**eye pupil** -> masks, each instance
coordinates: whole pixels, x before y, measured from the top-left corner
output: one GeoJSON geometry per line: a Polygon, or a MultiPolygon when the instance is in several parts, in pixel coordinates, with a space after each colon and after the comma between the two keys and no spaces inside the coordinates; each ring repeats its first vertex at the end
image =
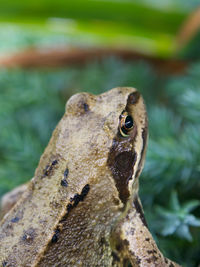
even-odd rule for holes
{"type": "Polygon", "coordinates": [[[125,111],[120,115],[119,120],[120,118],[120,125],[119,129],[121,136],[126,137],[130,135],[131,131],[132,130],[134,126],[134,122],[132,116],[128,115],[129,114],[125,111]]]}
{"type": "Polygon", "coordinates": [[[133,120],[131,116],[127,116],[125,120],[125,128],[128,129],[132,128],[133,126],[133,120]]]}

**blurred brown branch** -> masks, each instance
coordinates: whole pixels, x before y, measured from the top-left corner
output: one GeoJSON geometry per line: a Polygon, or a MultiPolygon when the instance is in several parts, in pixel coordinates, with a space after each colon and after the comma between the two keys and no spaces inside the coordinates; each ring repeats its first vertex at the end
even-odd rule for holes
{"type": "Polygon", "coordinates": [[[193,12],[192,12],[188,18],[185,21],[182,26],[178,35],[177,34],[177,39],[178,49],[180,49],[193,39],[195,36],[200,30],[200,8],[198,8],[193,12]]]}
{"type": "Polygon", "coordinates": [[[80,65],[92,60],[98,60],[102,58],[113,56],[121,58],[126,61],[145,60],[150,62],[155,68],[159,73],[163,73],[167,74],[174,73],[183,73],[188,62],[180,60],[172,59],[162,59],[154,57],[144,55],[130,50],[114,49],[106,49],[90,48],[86,49],[78,48],[66,48],[64,49],[31,49],[8,56],[0,56],[0,67],[20,67],[24,68],[28,67],[32,68],[39,67],[58,67],[71,65],[76,64],[80,65]]]}

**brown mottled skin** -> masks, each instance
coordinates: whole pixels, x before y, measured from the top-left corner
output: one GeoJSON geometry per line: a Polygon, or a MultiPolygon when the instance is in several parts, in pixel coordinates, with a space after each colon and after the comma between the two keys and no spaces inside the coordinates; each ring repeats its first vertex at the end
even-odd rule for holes
{"type": "Polygon", "coordinates": [[[41,266],[119,266],[178,266],[162,256],[147,228],[138,195],[138,178],[142,170],[146,148],[147,134],[147,119],[146,112],[142,97],[134,88],[123,88],[116,88],[98,96],[85,93],[78,94],[71,97],[66,106],[66,112],[56,128],[48,145],[41,158],[34,177],[30,182],[22,196],[14,206],[4,217],[0,225],[0,266],[41,266]],[[124,111],[133,118],[133,127],[129,130],[127,135],[123,137],[120,124],[121,117],[124,111]]]}

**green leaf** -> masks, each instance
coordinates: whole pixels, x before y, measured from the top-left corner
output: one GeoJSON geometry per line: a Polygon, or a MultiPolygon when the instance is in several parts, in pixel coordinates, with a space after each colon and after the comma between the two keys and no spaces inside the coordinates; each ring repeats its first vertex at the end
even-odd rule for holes
{"type": "Polygon", "coordinates": [[[193,214],[189,214],[190,211],[199,205],[199,201],[189,201],[186,203],[182,205],[180,204],[178,199],[177,192],[173,190],[170,197],[170,201],[169,208],[167,209],[158,206],[156,209],[157,213],[163,218],[163,220],[161,224],[161,228],[160,233],[164,236],[175,234],[189,241],[192,241],[192,236],[189,229],[189,226],[198,227],[200,226],[200,219],[196,218],[193,214]]]}
{"type": "Polygon", "coordinates": [[[200,219],[198,219],[193,215],[187,215],[184,220],[185,224],[197,227],[200,227],[200,219]]]}
{"type": "Polygon", "coordinates": [[[191,200],[193,201],[189,201],[182,206],[183,212],[188,213],[193,210],[197,207],[200,206],[200,201],[198,200],[191,200]]]}
{"type": "Polygon", "coordinates": [[[179,226],[176,231],[177,235],[184,239],[189,240],[187,241],[192,241],[192,236],[189,230],[189,229],[188,225],[184,224],[183,224],[179,226]]]}
{"type": "Polygon", "coordinates": [[[171,216],[169,219],[164,222],[162,227],[161,234],[164,236],[170,235],[174,234],[177,230],[181,223],[179,219],[177,218],[175,217],[177,216],[171,216]]]}
{"type": "Polygon", "coordinates": [[[177,193],[176,191],[173,191],[170,198],[170,202],[169,206],[171,210],[177,211],[180,210],[180,205],[178,200],[177,193]]]}

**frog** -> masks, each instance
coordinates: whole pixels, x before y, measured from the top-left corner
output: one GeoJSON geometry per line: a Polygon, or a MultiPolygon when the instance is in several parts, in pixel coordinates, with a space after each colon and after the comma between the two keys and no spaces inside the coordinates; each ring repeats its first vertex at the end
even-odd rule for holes
{"type": "Polygon", "coordinates": [[[101,266],[106,267],[117,266],[180,266],[165,257],[158,248],[149,230],[138,193],[139,189],[139,177],[143,169],[148,139],[148,123],[147,114],[143,97],[134,87],[117,87],[99,95],[95,95],[88,93],[79,93],[72,96],[66,104],[64,115],[53,132],[52,136],[40,160],[33,177],[28,184],[24,185],[22,190],[17,189],[18,198],[14,197],[16,203],[9,207],[0,224],[0,266],[29,266],[33,267],[56,266],[101,266]]]}

